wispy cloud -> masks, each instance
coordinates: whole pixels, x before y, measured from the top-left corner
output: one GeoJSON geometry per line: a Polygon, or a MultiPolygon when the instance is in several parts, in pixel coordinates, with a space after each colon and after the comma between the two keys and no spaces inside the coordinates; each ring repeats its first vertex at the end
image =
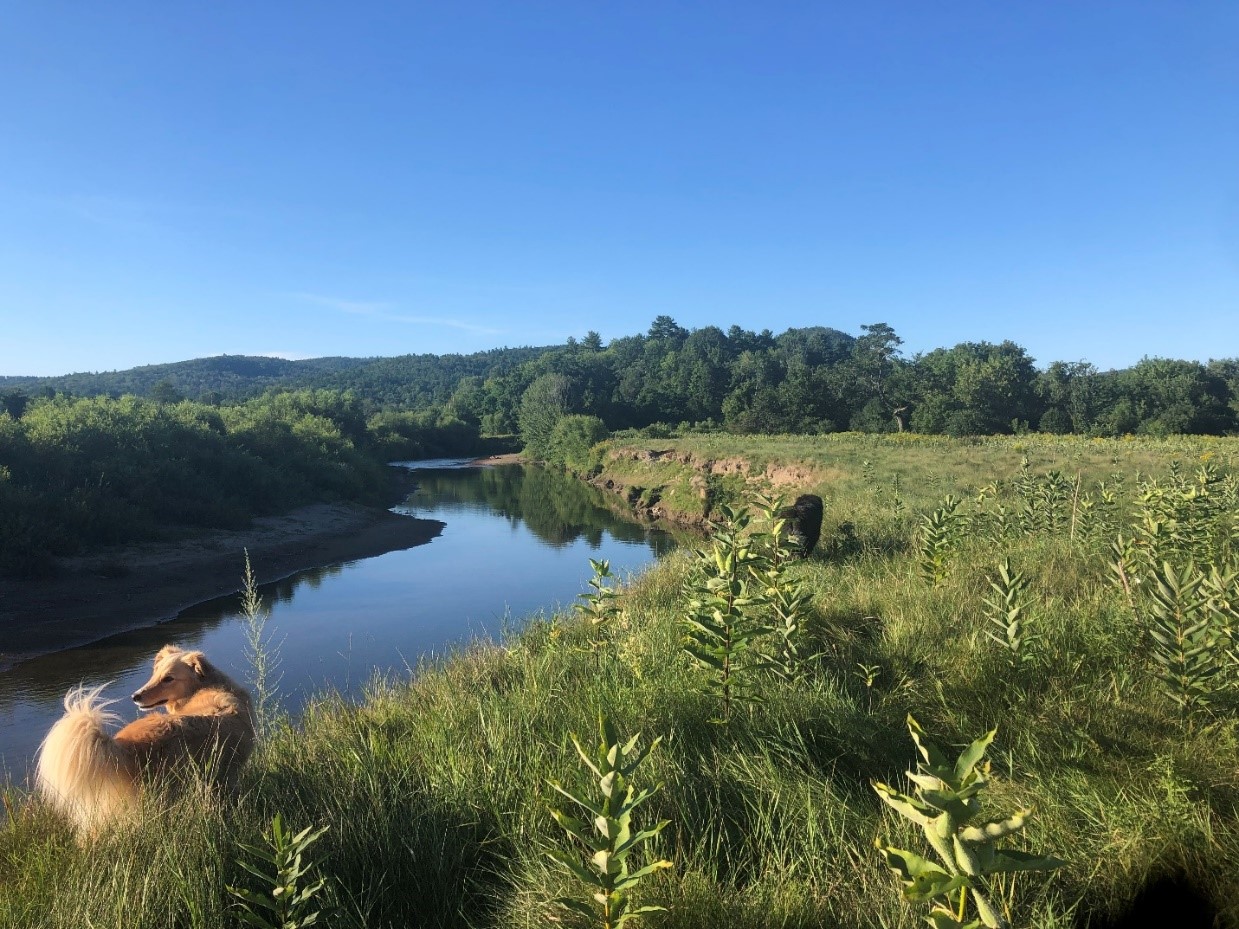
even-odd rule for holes
{"type": "Polygon", "coordinates": [[[348,300],[330,296],[303,292],[290,295],[297,299],[332,308],[344,313],[364,316],[389,322],[417,325],[431,325],[448,327],[483,334],[500,334],[503,330],[455,319],[430,316],[412,315],[395,312],[396,306],[390,302],[348,300]]]}
{"type": "Polygon", "coordinates": [[[335,309],[341,312],[358,315],[375,316],[383,316],[393,305],[387,302],[373,302],[346,300],[334,297],[302,292],[298,292],[289,295],[296,299],[335,309]]]}

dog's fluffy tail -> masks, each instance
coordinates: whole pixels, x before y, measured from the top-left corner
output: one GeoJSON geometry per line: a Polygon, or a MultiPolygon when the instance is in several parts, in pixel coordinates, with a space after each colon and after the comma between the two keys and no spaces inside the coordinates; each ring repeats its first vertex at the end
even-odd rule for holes
{"type": "Polygon", "coordinates": [[[114,741],[106,728],[120,719],[106,709],[110,702],[100,699],[102,687],[79,687],[69,691],[64,700],[65,714],[49,731],[40,748],[38,764],[38,785],[52,804],[72,818],[79,827],[89,831],[128,808],[132,808],[137,798],[137,787],[131,761],[126,752],[114,741]]]}

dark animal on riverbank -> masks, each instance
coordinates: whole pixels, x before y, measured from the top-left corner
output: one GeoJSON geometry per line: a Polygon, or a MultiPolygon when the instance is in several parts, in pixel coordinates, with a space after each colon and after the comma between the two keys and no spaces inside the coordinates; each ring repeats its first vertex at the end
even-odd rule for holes
{"type": "Polygon", "coordinates": [[[72,819],[78,828],[91,833],[106,823],[136,811],[143,784],[175,784],[176,778],[203,772],[215,785],[234,792],[241,767],[252,753],[257,738],[249,694],[206,660],[201,651],[185,651],[169,644],[156,655],[151,680],[132,696],[142,711],[163,707],[166,713],[150,713],[111,735],[106,727],[119,719],[99,697],[102,688],[77,687],[65,696],[65,715],[52,727],[39,750],[38,785],[51,804],[72,819]]]}
{"type": "Polygon", "coordinates": [[[793,505],[779,511],[779,517],[787,520],[787,529],[789,537],[797,549],[801,558],[806,558],[811,554],[819,539],[823,514],[823,502],[821,497],[812,494],[798,496],[793,505]]]}

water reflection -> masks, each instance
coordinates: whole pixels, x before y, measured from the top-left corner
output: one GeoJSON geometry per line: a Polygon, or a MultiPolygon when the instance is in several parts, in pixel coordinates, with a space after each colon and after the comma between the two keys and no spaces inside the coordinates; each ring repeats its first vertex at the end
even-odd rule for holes
{"type": "Polygon", "coordinates": [[[523,523],[546,545],[565,548],[581,540],[594,549],[601,547],[605,533],[620,542],[649,545],[658,556],[667,552],[674,544],[669,535],[623,518],[607,507],[610,501],[603,492],[589,485],[556,472],[534,467],[500,466],[485,468],[456,469],[448,468],[417,468],[418,489],[400,510],[416,516],[442,518],[444,513],[467,511],[485,511],[507,519],[514,525],[523,523]]]}
{"type": "MultiPolygon", "coordinates": [[[[475,468],[417,467],[417,488],[397,511],[446,522],[442,535],[428,544],[360,561],[302,572],[261,588],[262,599],[271,612],[269,634],[279,645],[282,701],[295,713],[308,695],[330,688],[355,696],[374,673],[403,674],[424,655],[441,652],[476,636],[498,636],[511,620],[569,603],[585,589],[590,573],[588,558],[608,558],[617,574],[638,570],[675,545],[666,533],[622,519],[598,490],[556,473],[519,466],[475,468]]],[[[203,649],[230,674],[245,680],[248,670],[238,597],[225,597],[186,610],[173,621],[120,634],[91,645],[33,659],[0,674],[0,777],[23,780],[41,737],[60,712],[64,693],[76,684],[113,682],[104,693],[121,701],[116,708],[127,721],[136,715],[127,698],[146,679],[155,650],[169,642],[203,649]]]]}

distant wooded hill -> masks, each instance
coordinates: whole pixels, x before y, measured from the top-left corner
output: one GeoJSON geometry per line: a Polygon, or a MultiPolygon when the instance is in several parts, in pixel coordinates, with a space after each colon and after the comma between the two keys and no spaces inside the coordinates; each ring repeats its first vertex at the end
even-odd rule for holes
{"type": "Polygon", "coordinates": [[[468,355],[412,355],[372,358],[327,357],[295,361],[263,356],[225,355],[109,372],[71,374],[52,377],[22,377],[0,376],[0,392],[20,391],[30,396],[65,394],[76,396],[135,396],[170,399],[181,398],[223,404],[253,397],[271,388],[322,388],[361,391],[381,406],[417,409],[446,401],[464,377],[486,377],[506,372],[550,349],[547,348],[502,348],[468,355]]]}

